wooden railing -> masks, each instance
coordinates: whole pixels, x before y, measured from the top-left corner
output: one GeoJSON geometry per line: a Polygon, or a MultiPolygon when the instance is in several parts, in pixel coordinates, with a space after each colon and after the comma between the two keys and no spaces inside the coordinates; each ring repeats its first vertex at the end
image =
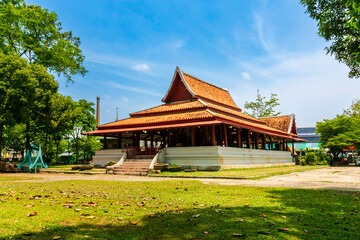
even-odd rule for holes
{"type": "Polygon", "coordinates": [[[161,148],[162,147],[127,147],[126,150],[127,158],[130,159],[135,158],[136,155],[146,155],[153,156],[160,152],[161,148]]]}

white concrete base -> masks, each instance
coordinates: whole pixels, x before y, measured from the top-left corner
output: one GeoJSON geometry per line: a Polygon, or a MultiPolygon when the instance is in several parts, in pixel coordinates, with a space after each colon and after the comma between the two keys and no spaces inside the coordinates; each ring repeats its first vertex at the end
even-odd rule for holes
{"type": "Polygon", "coordinates": [[[93,165],[97,167],[104,167],[108,164],[107,163],[112,161],[117,162],[123,157],[125,153],[120,149],[103,149],[95,152],[95,154],[93,157],[93,165]]]}
{"type": "Polygon", "coordinates": [[[199,170],[214,170],[227,169],[242,168],[265,167],[275,166],[294,165],[290,151],[279,151],[241,148],[214,146],[203,146],[201,147],[172,147],[163,149],[159,157],[159,162],[165,162],[171,164],[175,163],[186,168],[195,168],[199,170]]]}

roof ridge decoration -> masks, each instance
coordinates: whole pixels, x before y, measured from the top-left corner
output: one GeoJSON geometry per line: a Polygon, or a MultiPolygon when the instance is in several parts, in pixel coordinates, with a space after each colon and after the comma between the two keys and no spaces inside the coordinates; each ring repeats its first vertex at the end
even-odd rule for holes
{"type": "Polygon", "coordinates": [[[166,103],[175,102],[190,98],[193,99],[202,99],[210,101],[230,107],[242,111],[236,104],[230,94],[228,90],[217,86],[202,80],[189,74],[184,72],[177,66],[174,73],[173,78],[168,90],[165,95],[162,101],[166,103]]]}

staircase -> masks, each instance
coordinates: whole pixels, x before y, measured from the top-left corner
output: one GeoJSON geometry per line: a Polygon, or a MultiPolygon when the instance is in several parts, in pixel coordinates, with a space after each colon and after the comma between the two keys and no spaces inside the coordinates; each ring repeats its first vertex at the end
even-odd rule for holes
{"type": "Polygon", "coordinates": [[[105,167],[107,163],[112,161],[117,162],[119,161],[124,154],[121,149],[102,149],[104,150],[100,150],[96,151],[94,156],[93,157],[93,165],[99,167],[105,167]]]}
{"type": "Polygon", "coordinates": [[[122,165],[115,167],[113,171],[115,174],[130,175],[148,175],[150,165],[154,156],[150,155],[137,155],[132,159],[126,159],[122,164],[122,165]]]}

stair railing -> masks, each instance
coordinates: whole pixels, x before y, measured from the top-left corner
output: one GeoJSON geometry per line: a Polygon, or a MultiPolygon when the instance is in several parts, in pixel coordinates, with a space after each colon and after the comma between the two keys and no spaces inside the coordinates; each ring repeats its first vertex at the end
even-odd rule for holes
{"type": "Polygon", "coordinates": [[[110,173],[114,171],[115,167],[121,166],[123,163],[127,158],[127,153],[124,153],[124,154],[119,161],[115,164],[111,166],[107,166],[106,169],[106,173],[110,173]]]}

